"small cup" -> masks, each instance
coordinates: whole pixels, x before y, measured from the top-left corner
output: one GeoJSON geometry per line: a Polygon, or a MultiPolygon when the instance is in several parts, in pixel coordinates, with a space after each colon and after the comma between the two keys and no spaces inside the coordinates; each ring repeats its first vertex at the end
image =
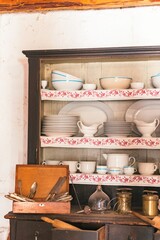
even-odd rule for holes
{"type": "Polygon", "coordinates": [[[78,162],[79,161],[62,161],[62,165],[69,165],[69,170],[71,174],[72,172],[72,174],[77,172],[78,162]]]}
{"type": "Polygon", "coordinates": [[[83,89],[86,90],[95,90],[97,86],[96,85],[96,84],[89,83],[91,84],[87,83],[89,84],[83,84],[83,89]]]}
{"type": "Polygon", "coordinates": [[[124,167],[123,171],[125,175],[130,175],[128,176],[135,174],[133,173],[137,172],[137,168],[136,170],[135,168],[131,166],[126,166],[128,167],[124,167]]]}
{"type": "Polygon", "coordinates": [[[158,168],[156,164],[155,163],[151,163],[139,162],[138,165],[138,170],[141,175],[153,175],[154,173],[157,169],[158,168]]]}
{"type": "Polygon", "coordinates": [[[90,173],[94,173],[95,171],[96,162],[94,161],[82,161],[78,163],[78,167],[77,168],[80,172],[88,174],[90,173]]]}
{"type": "Polygon", "coordinates": [[[41,85],[42,89],[45,89],[47,87],[48,81],[46,80],[41,80],[41,85]]]}
{"type": "Polygon", "coordinates": [[[112,175],[117,175],[122,174],[123,170],[123,169],[118,167],[114,167],[109,169],[109,173],[112,175]]]}
{"type": "Polygon", "coordinates": [[[96,167],[96,171],[98,174],[102,174],[102,175],[107,173],[107,166],[105,165],[97,165],[96,167]]]}
{"type": "Polygon", "coordinates": [[[142,82],[133,82],[130,84],[132,89],[143,89],[144,87],[144,83],[142,82]]]}

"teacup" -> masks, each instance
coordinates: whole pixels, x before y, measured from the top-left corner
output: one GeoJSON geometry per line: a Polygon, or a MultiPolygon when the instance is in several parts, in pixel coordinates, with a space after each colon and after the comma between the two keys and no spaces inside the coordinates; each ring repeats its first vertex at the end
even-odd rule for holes
{"type": "Polygon", "coordinates": [[[128,167],[124,167],[123,171],[125,175],[130,175],[128,176],[135,174],[133,173],[137,172],[137,169],[131,166],[126,166],[128,167]]]}
{"type": "Polygon", "coordinates": [[[94,173],[95,171],[96,162],[94,161],[82,161],[78,163],[78,167],[77,168],[80,172],[85,173],[94,173]]]}
{"type": "Polygon", "coordinates": [[[112,175],[117,175],[122,174],[123,170],[122,168],[116,167],[111,167],[113,168],[109,168],[109,173],[112,175]]]}
{"type": "Polygon", "coordinates": [[[78,162],[79,161],[62,161],[62,165],[69,165],[69,169],[70,173],[76,173],[77,172],[78,162]]]}
{"type": "Polygon", "coordinates": [[[138,165],[138,170],[141,175],[150,175],[154,174],[154,173],[157,169],[158,168],[156,164],[155,163],[151,163],[139,162],[138,165]]]}
{"type": "Polygon", "coordinates": [[[96,172],[99,174],[106,174],[108,170],[106,165],[97,165],[96,168],[96,172]]]}
{"type": "Polygon", "coordinates": [[[42,165],[60,165],[60,161],[56,160],[44,160],[42,163],[42,165]]]}

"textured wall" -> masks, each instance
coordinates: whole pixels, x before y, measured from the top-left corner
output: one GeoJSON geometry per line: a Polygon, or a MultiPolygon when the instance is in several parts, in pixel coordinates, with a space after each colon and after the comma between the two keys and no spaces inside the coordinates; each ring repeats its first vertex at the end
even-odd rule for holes
{"type": "Polygon", "coordinates": [[[0,200],[1,204],[0,213],[0,227],[8,227],[8,221],[3,218],[4,214],[11,210],[11,202],[3,197],[6,193],[14,191],[15,164],[20,163],[26,163],[27,139],[27,66],[28,68],[27,60],[21,50],[40,49],[69,48],[100,47],[118,46],[143,45],[160,45],[160,35],[158,27],[160,20],[160,7],[145,7],[143,8],[133,8],[105,10],[69,11],[55,11],[44,13],[30,13],[4,14],[0,15],[0,75],[1,89],[0,100],[1,104],[0,111],[0,157],[1,161],[0,176],[0,200]]]}

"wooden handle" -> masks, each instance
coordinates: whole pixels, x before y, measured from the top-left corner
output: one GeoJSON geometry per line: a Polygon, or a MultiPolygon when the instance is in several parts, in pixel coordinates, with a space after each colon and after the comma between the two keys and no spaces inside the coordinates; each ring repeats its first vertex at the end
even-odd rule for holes
{"type": "Polygon", "coordinates": [[[152,227],[155,223],[156,222],[152,220],[145,216],[133,211],[131,211],[132,214],[144,221],[152,225],[152,227]]]}
{"type": "Polygon", "coordinates": [[[42,220],[46,222],[51,223],[53,227],[62,229],[75,230],[81,230],[81,229],[74,226],[63,221],[56,219],[54,219],[54,220],[47,217],[41,217],[42,220]]]}

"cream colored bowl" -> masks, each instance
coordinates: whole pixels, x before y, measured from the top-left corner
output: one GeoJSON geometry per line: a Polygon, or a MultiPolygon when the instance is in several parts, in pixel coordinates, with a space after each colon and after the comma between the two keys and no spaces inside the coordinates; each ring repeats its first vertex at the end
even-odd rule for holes
{"type": "Polygon", "coordinates": [[[132,78],[126,77],[116,76],[114,77],[104,77],[99,79],[101,88],[104,89],[126,89],[130,87],[130,84],[132,80],[132,78]]]}

